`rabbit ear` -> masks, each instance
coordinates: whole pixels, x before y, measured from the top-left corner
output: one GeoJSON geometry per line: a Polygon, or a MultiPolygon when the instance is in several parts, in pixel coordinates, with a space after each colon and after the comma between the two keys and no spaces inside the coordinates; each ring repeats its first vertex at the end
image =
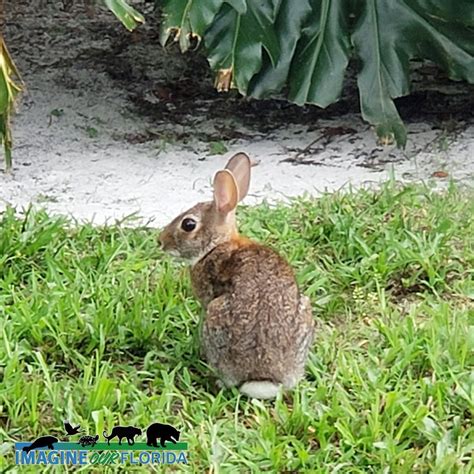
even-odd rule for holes
{"type": "Polygon", "coordinates": [[[219,213],[227,214],[236,208],[238,201],[238,197],[239,195],[237,185],[234,177],[230,171],[226,170],[222,170],[217,172],[214,178],[214,202],[219,213]]]}
{"type": "Polygon", "coordinates": [[[250,177],[251,163],[250,159],[248,155],[242,152],[240,152],[233,156],[228,162],[225,168],[230,171],[233,175],[237,184],[238,192],[238,200],[240,201],[245,198],[248,192],[250,183],[250,177]]]}

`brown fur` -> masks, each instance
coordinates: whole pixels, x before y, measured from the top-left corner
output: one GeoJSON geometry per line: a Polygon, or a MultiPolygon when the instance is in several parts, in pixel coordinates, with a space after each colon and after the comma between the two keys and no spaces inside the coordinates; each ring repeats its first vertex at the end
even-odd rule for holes
{"type": "MultiPolygon", "coordinates": [[[[235,203],[231,212],[218,212],[219,205],[216,201],[198,204],[175,219],[163,230],[160,239],[164,249],[185,258],[192,259],[191,278],[193,291],[207,311],[202,331],[202,346],[204,354],[210,365],[217,369],[223,381],[228,386],[239,385],[245,382],[267,380],[291,389],[304,374],[304,367],[313,337],[314,323],[308,298],[300,294],[292,269],[286,261],[273,250],[238,235],[235,222],[235,203]],[[187,216],[193,216],[199,224],[193,232],[187,233],[180,228],[181,223],[187,216]]],[[[236,185],[243,182],[242,188],[248,187],[249,175],[235,178],[236,185]]],[[[238,168],[236,172],[245,171],[245,162],[238,168]]],[[[225,187],[233,185],[226,176],[225,187]]],[[[235,193],[232,189],[229,199],[234,199],[235,193]]],[[[224,189],[219,195],[227,196],[224,189]]],[[[240,200],[246,193],[239,193],[240,200]]]]}

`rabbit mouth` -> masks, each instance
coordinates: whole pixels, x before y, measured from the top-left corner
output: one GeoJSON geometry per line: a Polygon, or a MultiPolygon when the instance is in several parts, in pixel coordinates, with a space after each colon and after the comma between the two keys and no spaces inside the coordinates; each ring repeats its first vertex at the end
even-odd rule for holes
{"type": "Polygon", "coordinates": [[[172,256],[178,260],[176,261],[189,265],[194,266],[201,258],[201,256],[184,256],[177,251],[176,250],[172,252],[167,252],[172,256]]]}
{"type": "Polygon", "coordinates": [[[172,250],[166,250],[166,253],[173,257],[178,261],[187,264],[193,265],[201,258],[199,257],[194,257],[183,255],[182,253],[175,249],[170,249],[172,250]]]}

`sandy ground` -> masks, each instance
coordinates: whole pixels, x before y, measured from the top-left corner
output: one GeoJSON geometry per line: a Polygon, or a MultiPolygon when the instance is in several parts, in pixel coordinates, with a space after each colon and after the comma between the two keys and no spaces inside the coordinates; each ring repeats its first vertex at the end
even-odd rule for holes
{"type": "Polygon", "coordinates": [[[27,86],[13,121],[15,146],[13,173],[0,172],[0,209],[9,204],[21,208],[30,204],[45,207],[50,211],[100,223],[113,221],[134,213],[159,227],[179,212],[196,202],[211,197],[211,177],[235,151],[245,151],[256,161],[248,204],[284,199],[307,192],[316,195],[326,190],[375,185],[393,175],[401,181],[429,181],[441,186],[453,179],[468,187],[474,185],[474,88],[465,84],[454,84],[441,77],[427,90],[426,77],[434,72],[431,68],[416,82],[414,95],[400,102],[400,109],[408,126],[409,142],[405,151],[377,146],[373,132],[360,118],[354,86],[350,78],[341,102],[323,111],[314,107],[297,108],[282,101],[256,101],[239,98],[235,94],[219,95],[213,91],[211,78],[204,60],[196,55],[182,55],[174,48],[162,49],[158,42],[156,19],[147,11],[147,25],[131,35],[107,12],[99,11],[90,19],[79,5],[66,12],[61,6],[45,6],[40,12],[23,2],[5,2],[8,17],[6,38],[27,86]]]}

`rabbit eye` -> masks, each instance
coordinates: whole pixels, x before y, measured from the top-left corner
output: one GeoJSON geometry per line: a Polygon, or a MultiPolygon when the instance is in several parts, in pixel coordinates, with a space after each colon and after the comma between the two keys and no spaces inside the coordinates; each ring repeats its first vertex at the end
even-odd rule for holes
{"type": "Polygon", "coordinates": [[[181,224],[181,228],[186,232],[189,232],[193,231],[196,227],[196,221],[193,219],[191,218],[187,218],[183,220],[181,224]]]}

